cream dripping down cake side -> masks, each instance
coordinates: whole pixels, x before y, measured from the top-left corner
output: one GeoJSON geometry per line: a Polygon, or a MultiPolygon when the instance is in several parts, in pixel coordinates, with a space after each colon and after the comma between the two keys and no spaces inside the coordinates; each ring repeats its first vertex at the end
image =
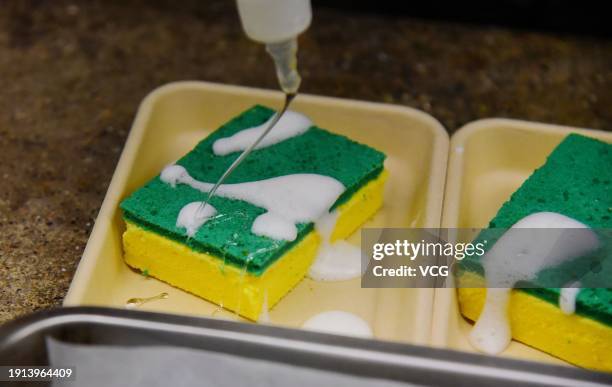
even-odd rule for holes
{"type": "Polygon", "coordinates": [[[612,289],[608,288],[612,275],[612,145],[598,140],[571,133],[550,154],[545,164],[533,173],[500,209],[481,236],[499,228],[504,233],[484,256],[467,258],[461,264],[461,281],[477,281],[484,276],[488,289],[467,287],[457,289],[461,313],[476,324],[470,335],[470,341],[476,348],[488,353],[498,353],[504,350],[512,338],[574,364],[593,369],[612,371],[612,289]],[[525,287],[509,290],[520,281],[540,281],[553,285],[541,287],[525,287]],[[507,283],[501,283],[494,278],[502,275],[507,283]],[[526,261],[527,265],[517,264],[519,256],[526,261]],[[519,238],[508,237],[511,229],[519,238]],[[545,246],[548,237],[552,246],[545,246]]]}
{"type": "Polygon", "coordinates": [[[340,280],[360,276],[359,254],[351,267],[341,267],[335,271],[320,270],[319,260],[334,258],[333,249],[349,244],[343,241],[381,208],[387,173],[384,168],[385,155],[380,151],[317,127],[306,116],[289,110],[273,130],[217,191],[205,208],[201,206],[213,184],[246,147],[253,142],[275,112],[263,106],[255,106],[231,120],[203,140],[191,151],[120,203],[127,229],[123,235],[124,256],[127,264],[152,276],[224,307],[252,320],[257,320],[265,307],[271,308],[310,272],[311,278],[323,280],[340,280]]]}

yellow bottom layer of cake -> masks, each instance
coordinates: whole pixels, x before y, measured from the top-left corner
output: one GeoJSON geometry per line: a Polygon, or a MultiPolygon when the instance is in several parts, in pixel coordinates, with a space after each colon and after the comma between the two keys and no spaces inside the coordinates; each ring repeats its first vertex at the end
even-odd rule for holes
{"type": "MultiPolygon", "coordinates": [[[[224,265],[222,259],[212,255],[195,251],[187,246],[142,228],[131,222],[127,222],[127,228],[123,236],[124,256],[127,263],[134,268],[147,271],[149,275],[192,293],[224,307],[252,320],[257,320],[261,313],[265,301],[270,309],[305,276],[315,257],[321,241],[319,235],[313,231],[306,236],[269,267],[259,276],[253,275],[233,265],[224,265]]],[[[339,217],[331,237],[332,241],[348,237],[382,206],[384,184],[388,174],[384,170],[380,176],[366,184],[345,203],[338,207],[339,217]]]]}
{"type": "MultiPolygon", "coordinates": [[[[587,368],[605,371],[612,371],[612,328],[595,320],[574,314],[566,315],[555,305],[521,291],[513,290],[511,298],[509,310],[512,335],[514,339],[576,365],[587,368]]],[[[475,322],[481,313],[486,294],[486,289],[474,288],[459,288],[458,293],[459,303],[462,315],[475,322]]]]}

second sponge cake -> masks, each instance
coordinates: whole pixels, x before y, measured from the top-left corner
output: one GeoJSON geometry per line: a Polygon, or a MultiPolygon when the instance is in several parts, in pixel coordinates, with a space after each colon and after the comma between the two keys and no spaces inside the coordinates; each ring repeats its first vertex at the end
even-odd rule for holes
{"type": "Polygon", "coordinates": [[[335,223],[326,238],[333,240],[346,238],[378,210],[382,203],[383,186],[386,176],[383,164],[385,155],[377,150],[316,127],[305,117],[293,112],[273,130],[274,136],[270,137],[244,161],[210,201],[210,206],[202,209],[200,203],[205,200],[210,187],[236,158],[243,145],[248,143],[275,112],[270,109],[257,105],[230,121],[201,142],[191,151],[125,200],[122,205],[127,228],[123,238],[126,262],[131,266],[254,320],[260,315],[264,302],[270,307],[276,303],[302,279],[313,261],[321,243],[321,237],[314,227],[319,217],[334,217],[335,223]]]}
{"type": "MultiPolygon", "coordinates": [[[[601,234],[602,249],[600,265],[594,266],[596,270],[581,275],[580,284],[568,288],[575,296],[573,313],[561,310],[562,294],[566,276],[572,273],[570,266],[548,268],[545,274],[559,287],[528,287],[512,290],[508,313],[513,338],[574,364],[589,368],[612,371],[612,289],[602,287],[601,278],[612,278],[612,260],[609,236],[612,228],[612,145],[580,135],[572,134],[565,138],[549,156],[545,164],[533,173],[499,210],[497,214],[490,222],[488,231],[493,229],[508,230],[522,220],[537,214],[557,214],[574,220],[601,234]]],[[[487,295],[492,289],[464,287],[457,290],[462,315],[476,322],[481,318],[487,295]]],[[[463,280],[477,283],[484,274],[483,263],[479,257],[471,257],[463,261],[461,266],[465,271],[463,280]]]]}

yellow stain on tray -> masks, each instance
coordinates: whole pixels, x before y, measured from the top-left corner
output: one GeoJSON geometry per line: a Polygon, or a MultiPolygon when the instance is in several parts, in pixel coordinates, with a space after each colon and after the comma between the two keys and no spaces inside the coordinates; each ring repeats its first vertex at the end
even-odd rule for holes
{"type": "MultiPolygon", "coordinates": [[[[127,229],[123,235],[124,257],[129,266],[142,270],[147,269],[149,275],[222,306],[252,320],[256,320],[262,311],[266,290],[268,309],[272,307],[304,278],[316,255],[321,241],[319,235],[313,230],[259,275],[254,275],[234,265],[224,265],[222,259],[213,255],[195,251],[185,245],[144,229],[127,220],[127,229]]],[[[346,238],[356,230],[382,206],[384,185],[388,175],[387,170],[355,192],[349,200],[338,207],[339,217],[331,237],[332,241],[346,238]]]]}
{"type": "MultiPolygon", "coordinates": [[[[520,290],[512,290],[509,312],[513,339],[543,351],[568,362],[582,367],[604,371],[612,371],[612,328],[595,320],[575,314],[566,316],[557,306],[520,290]]],[[[457,288],[460,309],[464,316],[473,321],[477,320],[483,307],[487,289],[477,288],[457,288]]],[[[465,275],[479,277],[471,273],[465,275]]]]}

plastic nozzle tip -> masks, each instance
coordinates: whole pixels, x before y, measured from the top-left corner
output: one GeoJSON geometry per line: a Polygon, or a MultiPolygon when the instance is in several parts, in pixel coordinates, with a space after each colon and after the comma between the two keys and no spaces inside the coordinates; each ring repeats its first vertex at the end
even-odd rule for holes
{"type": "Polygon", "coordinates": [[[297,39],[292,39],[276,43],[271,43],[266,45],[266,49],[273,59],[275,64],[277,76],[281,89],[288,94],[296,94],[299,88],[301,82],[301,78],[297,70],[297,39]]]}

